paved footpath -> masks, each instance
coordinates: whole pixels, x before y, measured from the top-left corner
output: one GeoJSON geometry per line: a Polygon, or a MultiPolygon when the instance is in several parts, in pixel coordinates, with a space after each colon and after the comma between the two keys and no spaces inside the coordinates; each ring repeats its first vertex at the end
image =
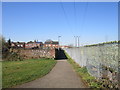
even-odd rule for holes
{"type": "Polygon", "coordinates": [[[55,66],[50,72],[50,73],[41,78],[35,80],[21,85],[14,88],[86,88],[86,86],[82,81],[81,79],[73,69],[71,65],[66,61],[68,60],[58,60],[56,65],[55,66]]]}

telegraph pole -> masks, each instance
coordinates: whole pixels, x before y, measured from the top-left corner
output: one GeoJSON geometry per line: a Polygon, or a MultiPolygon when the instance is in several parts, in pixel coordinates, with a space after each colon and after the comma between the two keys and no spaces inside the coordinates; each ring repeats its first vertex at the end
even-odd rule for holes
{"type": "Polygon", "coordinates": [[[106,34],[105,39],[105,41],[108,42],[108,36],[106,34]]]}
{"type": "Polygon", "coordinates": [[[75,40],[75,47],[77,47],[77,36],[74,36],[75,40]]]}
{"type": "Polygon", "coordinates": [[[75,47],[79,47],[79,40],[80,36],[74,36],[75,40],[75,47]]]}
{"type": "Polygon", "coordinates": [[[80,36],[78,36],[78,48],[79,46],[79,40],[80,36]]]}

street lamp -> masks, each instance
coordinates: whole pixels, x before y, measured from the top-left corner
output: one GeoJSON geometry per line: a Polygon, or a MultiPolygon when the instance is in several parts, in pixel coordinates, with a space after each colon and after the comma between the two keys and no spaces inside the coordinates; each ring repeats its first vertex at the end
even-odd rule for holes
{"type": "Polygon", "coordinates": [[[59,50],[60,44],[60,37],[62,36],[58,36],[58,46],[59,44],[58,48],[59,50]]]}

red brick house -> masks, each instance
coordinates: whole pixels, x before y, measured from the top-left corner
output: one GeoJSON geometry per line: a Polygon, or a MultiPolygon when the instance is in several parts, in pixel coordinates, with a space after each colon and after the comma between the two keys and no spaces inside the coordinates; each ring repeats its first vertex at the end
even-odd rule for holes
{"type": "Polygon", "coordinates": [[[25,45],[25,48],[42,48],[43,47],[43,43],[42,42],[38,42],[34,41],[36,42],[29,41],[31,42],[27,42],[25,45]]]}
{"type": "Polygon", "coordinates": [[[54,48],[58,48],[59,46],[59,42],[57,41],[47,40],[44,44],[44,48],[50,48],[50,49],[54,48]]]}

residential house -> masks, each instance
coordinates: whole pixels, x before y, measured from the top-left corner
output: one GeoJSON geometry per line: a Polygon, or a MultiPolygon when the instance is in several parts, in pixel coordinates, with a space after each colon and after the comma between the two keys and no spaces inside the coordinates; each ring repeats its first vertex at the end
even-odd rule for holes
{"type": "Polygon", "coordinates": [[[45,48],[50,48],[50,49],[54,48],[58,48],[59,46],[59,42],[57,41],[47,40],[46,42],[45,40],[44,47],[45,48]]]}
{"type": "Polygon", "coordinates": [[[32,49],[37,48],[42,48],[43,47],[43,43],[42,42],[38,42],[34,41],[35,42],[29,41],[31,42],[27,42],[25,45],[25,48],[34,48],[32,49]]]}

